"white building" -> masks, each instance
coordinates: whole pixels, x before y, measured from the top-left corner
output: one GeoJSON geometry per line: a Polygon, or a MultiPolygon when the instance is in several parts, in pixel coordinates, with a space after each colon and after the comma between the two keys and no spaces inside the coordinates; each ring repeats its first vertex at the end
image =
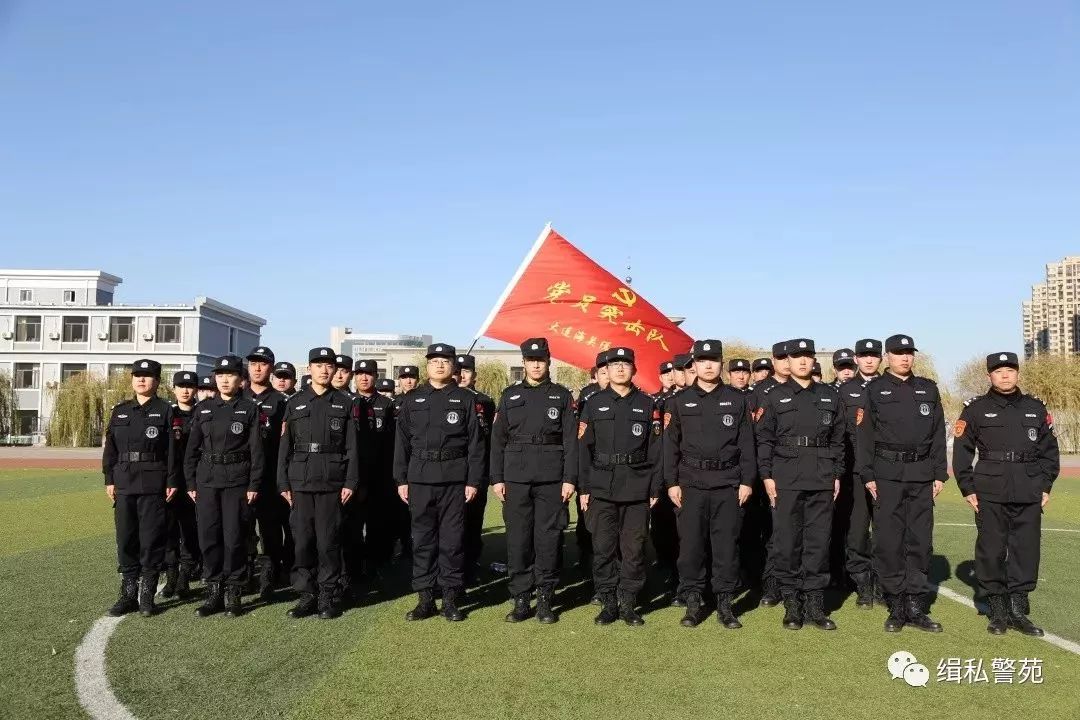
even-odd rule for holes
{"type": "Polygon", "coordinates": [[[209,371],[216,357],[229,352],[244,353],[259,344],[264,319],[206,297],[199,297],[191,304],[165,305],[121,305],[114,302],[114,291],[123,279],[100,271],[28,270],[0,270],[0,371],[11,375],[18,404],[19,423],[15,434],[38,434],[45,430],[51,410],[49,390],[74,373],[87,372],[101,376],[126,370],[135,359],[149,356],[162,364],[164,378],[179,370],[209,371]]]}

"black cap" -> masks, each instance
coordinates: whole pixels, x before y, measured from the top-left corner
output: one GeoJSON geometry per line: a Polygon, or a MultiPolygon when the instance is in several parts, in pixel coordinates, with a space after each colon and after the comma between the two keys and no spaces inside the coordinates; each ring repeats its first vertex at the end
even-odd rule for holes
{"type": "Polygon", "coordinates": [[[288,362],[283,362],[276,363],[272,374],[281,377],[288,377],[294,380],[296,379],[296,370],[294,365],[288,362]]]}
{"type": "Polygon", "coordinates": [[[609,351],[600,351],[596,356],[595,363],[595,367],[598,369],[607,365],[608,359],[608,355],[609,351]]]}
{"type": "Polygon", "coordinates": [[[854,350],[843,348],[833,353],[832,360],[834,368],[849,367],[855,367],[854,350]]]}
{"type": "Polygon", "coordinates": [[[302,388],[310,386],[312,379],[310,374],[304,374],[301,378],[299,383],[302,388]]]}
{"type": "Polygon", "coordinates": [[[198,389],[203,390],[216,390],[216,385],[213,380],[212,376],[204,376],[199,380],[198,385],[198,389]]]}
{"type": "Polygon", "coordinates": [[[659,364],[659,374],[664,374],[673,371],[674,367],[674,363],[671,361],[667,361],[659,364]]]}
{"type": "Polygon", "coordinates": [[[914,341],[910,336],[897,334],[889,337],[885,342],[885,352],[913,351],[917,350],[914,341]]]}
{"type": "Polygon", "coordinates": [[[550,360],[550,352],[546,338],[530,338],[524,341],[520,346],[521,352],[524,359],[537,359],[550,360]]]}
{"type": "Polygon", "coordinates": [[[308,363],[315,362],[334,363],[337,355],[334,350],[328,347],[317,347],[309,350],[308,363]]]}
{"type": "Polygon", "coordinates": [[[363,373],[373,375],[377,375],[378,369],[376,360],[357,360],[353,368],[355,373],[363,373]]]}
{"type": "Polygon", "coordinates": [[[461,369],[475,370],[476,364],[476,358],[472,355],[458,355],[456,358],[456,365],[461,369]]]}
{"type": "Polygon", "coordinates": [[[395,388],[395,384],[393,380],[387,378],[376,380],[375,388],[379,392],[393,392],[395,388]]]}
{"type": "Polygon", "coordinates": [[[788,357],[788,341],[784,341],[782,342],[774,343],[772,347],[772,357],[776,359],[782,359],[788,357]]]}
{"type": "Polygon", "coordinates": [[[264,346],[258,346],[250,351],[246,357],[249,362],[255,360],[267,362],[271,364],[275,363],[275,356],[272,350],[264,346]]]}
{"type": "Polygon", "coordinates": [[[146,358],[134,361],[131,366],[131,374],[134,376],[148,376],[160,378],[161,372],[161,365],[157,361],[146,358]]]}
{"type": "Polygon", "coordinates": [[[197,388],[199,383],[199,379],[196,373],[189,371],[179,371],[174,374],[172,384],[175,387],[182,387],[197,388]]]}
{"type": "Polygon", "coordinates": [[[822,369],[820,364],[817,360],[813,364],[811,374],[821,376],[822,374],[822,369]]]}
{"type": "Polygon", "coordinates": [[[750,372],[751,368],[750,360],[739,358],[729,360],[728,369],[729,373],[735,371],[743,371],[750,372]]]}
{"type": "Polygon", "coordinates": [[[426,355],[426,359],[430,359],[438,357],[454,360],[456,355],[456,350],[454,346],[443,343],[436,343],[428,346],[426,355]]]}
{"type": "Polygon", "coordinates": [[[1000,367],[1010,367],[1015,369],[1019,369],[1019,361],[1017,353],[1007,352],[989,354],[986,359],[987,371],[991,372],[1000,367]]]}
{"type": "Polygon", "coordinates": [[[815,345],[813,340],[806,338],[798,338],[790,340],[786,344],[787,350],[789,357],[800,355],[815,355],[815,345]]]}
{"type": "Polygon", "coordinates": [[[617,347],[609,350],[607,360],[608,364],[619,361],[631,363],[631,365],[635,364],[635,357],[633,348],[623,347],[617,347]]]}
{"type": "Polygon", "coordinates": [[[416,366],[410,365],[400,366],[398,373],[398,378],[419,378],[419,368],[416,366]]]}
{"type": "Polygon", "coordinates": [[[351,373],[353,368],[353,362],[348,356],[337,354],[334,359],[335,368],[347,370],[351,373]]]}
{"type": "Polygon", "coordinates": [[[756,371],[764,369],[772,371],[773,367],[772,362],[770,358],[758,358],[753,361],[753,370],[756,371]]]}
{"type": "Polygon", "coordinates": [[[857,342],[854,349],[856,355],[870,355],[881,356],[883,347],[881,341],[869,338],[864,338],[857,342]]]}
{"type": "Polygon", "coordinates": [[[718,359],[722,357],[722,343],[718,340],[710,339],[698,340],[694,342],[691,351],[691,356],[695,359],[718,359]]]}
{"type": "Polygon", "coordinates": [[[243,371],[243,360],[238,356],[230,354],[219,357],[215,362],[213,373],[234,373],[241,374],[243,371]]]}

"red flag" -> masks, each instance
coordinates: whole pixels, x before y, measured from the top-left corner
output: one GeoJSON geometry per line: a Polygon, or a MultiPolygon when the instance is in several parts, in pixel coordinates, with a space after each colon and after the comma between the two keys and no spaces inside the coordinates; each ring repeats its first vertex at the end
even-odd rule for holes
{"type": "Polygon", "coordinates": [[[634,382],[643,390],[654,392],[660,389],[658,370],[660,363],[670,360],[676,352],[686,352],[692,344],[692,339],[624,282],[605,270],[549,226],[544,229],[477,334],[517,344],[530,337],[547,337],[553,357],[581,368],[592,368],[597,353],[612,347],[626,346],[634,349],[638,373],[634,382]]]}

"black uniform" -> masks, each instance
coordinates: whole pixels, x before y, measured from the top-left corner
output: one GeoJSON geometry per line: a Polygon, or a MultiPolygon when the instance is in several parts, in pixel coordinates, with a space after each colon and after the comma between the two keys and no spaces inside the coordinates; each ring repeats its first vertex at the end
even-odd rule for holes
{"type": "Polygon", "coordinates": [[[364,472],[368,479],[368,492],[365,515],[365,561],[373,568],[381,567],[391,560],[396,532],[395,520],[403,509],[393,478],[393,460],[395,432],[393,401],[377,392],[369,396],[357,394],[362,403],[360,419],[358,423],[361,461],[364,472]]]}
{"type": "Polygon", "coordinates": [[[482,536],[487,503],[490,473],[488,466],[489,451],[492,428],[495,417],[495,402],[491,397],[472,388],[466,388],[474,393],[478,416],[478,423],[483,437],[485,452],[485,472],[476,497],[466,505],[464,546],[465,560],[465,572],[467,581],[475,582],[483,545],[482,536]]]}
{"type": "Polygon", "coordinates": [[[168,569],[182,569],[185,578],[193,577],[202,557],[198,537],[195,504],[187,494],[187,490],[195,490],[195,479],[183,477],[184,457],[195,409],[185,411],[173,402],[171,409],[170,431],[173,441],[173,462],[176,470],[178,491],[166,505],[167,535],[164,563],[168,569]]]}
{"type": "Polygon", "coordinates": [[[243,395],[253,401],[259,408],[260,433],[263,444],[266,471],[263,476],[257,499],[253,506],[261,547],[257,562],[265,582],[292,569],[294,551],[293,538],[289,523],[290,510],[286,501],[279,495],[275,477],[284,416],[288,397],[270,387],[258,394],[246,387],[243,395]]]}
{"type": "Polygon", "coordinates": [[[654,402],[647,394],[632,386],[627,396],[621,396],[609,387],[592,395],[584,405],[579,424],[579,494],[590,496],[586,519],[593,544],[593,574],[595,587],[606,607],[612,604],[617,591],[620,604],[632,606],[645,581],[645,544],[648,532],[649,499],[658,497],[662,489],[661,432],[660,420],[654,402]]]}
{"type": "MultiPolygon", "coordinates": [[[[748,585],[753,585],[775,583],[774,563],[772,543],[773,521],[773,512],[762,482],[763,478],[759,476],[754,483],[752,496],[744,508],[743,525],[740,541],[742,569],[743,576],[748,585]]],[[[750,406],[756,411],[761,408],[767,395],[772,389],[784,385],[773,376],[770,376],[750,388],[749,399],[750,406]]]]}
{"type": "Polygon", "coordinates": [[[701,597],[705,593],[708,570],[707,560],[711,550],[711,581],[713,593],[722,595],[734,593],[739,581],[738,540],[742,522],[738,491],[740,485],[753,486],[757,471],[753,429],[746,395],[727,385],[720,385],[708,393],[696,382],[664,405],[663,422],[664,479],[667,487],[681,487],[682,507],[676,510],[680,545],[678,567],[680,595],[701,597]]]}
{"type": "Polygon", "coordinates": [[[507,536],[509,590],[512,597],[529,596],[536,587],[549,597],[559,579],[560,544],[562,532],[569,524],[568,506],[561,500],[562,483],[578,484],[576,422],[571,391],[545,378],[535,385],[526,380],[508,387],[501,395],[492,432],[490,462],[492,484],[506,483],[503,513],[507,536]]]}
{"type": "Polygon", "coordinates": [[[979,501],[975,518],[978,529],[975,551],[975,575],[986,596],[1021,596],[1023,601],[1036,587],[1040,557],[1042,493],[1049,493],[1060,470],[1058,444],[1052,429],[1052,417],[1039,399],[1018,391],[1007,395],[991,390],[967,403],[954,430],[953,467],[959,488],[965,497],[974,493],[979,501]],[[976,450],[979,463],[974,464],[976,450]]]}
{"type": "Polygon", "coordinates": [[[840,493],[836,502],[834,522],[834,546],[838,555],[833,564],[834,572],[843,568],[857,585],[865,586],[871,584],[873,579],[872,549],[870,532],[873,503],[873,499],[856,473],[855,450],[855,433],[857,416],[860,409],[865,412],[866,387],[871,380],[858,375],[836,387],[844,407],[845,425],[845,466],[841,481],[840,493]]]}
{"type": "MultiPolygon", "coordinates": [[[[678,565],[680,546],[680,534],[677,526],[676,509],[667,494],[662,492],[655,505],[650,510],[650,534],[658,565],[668,573],[671,583],[678,585],[680,576],[678,565]]],[[[667,391],[663,391],[652,395],[658,414],[663,417],[668,400],[679,391],[673,387],[667,391]]],[[[679,591],[676,596],[681,597],[683,592],[679,591]]]]}
{"type": "MultiPolygon", "coordinates": [[[[592,541],[587,524],[584,519],[584,513],[581,508],[580,500],[576,498],[575,503],[577,514],[575,529],[575,539],[579,553],[579,557],[584,567],[584,561],[592,555],[592,541]]],[[[601,386],[594,382],[586,385],[579,391],[576,403],[576,412],[579,418],[583,412],[586,402],[594,395],[602,390],[601,386]]]]}
{"type": "Polygon", "coordinates": [[[347,488],[355,493],[348,503],[362,503],[365,489],[361,484],[357,437],[358,408],[348,393],[330,388],[320,395],[309,385],[288,400],[276,474],[277,492],[290,492],[292,500],[291,522],[295,548],[295,562],[292,575],[293,586],[307,600],[318,593],[319,611],[326,611],[334,604],[342,572],[341,536],[343,519],[342,489],[347,488]]]}

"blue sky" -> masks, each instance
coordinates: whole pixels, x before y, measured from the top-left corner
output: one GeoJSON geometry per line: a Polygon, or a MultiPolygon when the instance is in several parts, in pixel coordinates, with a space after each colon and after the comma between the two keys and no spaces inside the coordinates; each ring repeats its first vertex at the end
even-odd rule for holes
{"type": "Polygon", "coordinates": [[[203,293],[267,317],[264,342],[296,359],[338,324],[376,332],[425,332],[455,343],[470,339],[545,221],[619,275],[630,256],[635,288],[699,336],[738,337],[761,345],[799,335],[834,348],[863,337],[908,332],[948,370],[974,354],[1021,347],[1020,304],[1049,261],[1080,252],[1080,9],[1066,2],[785,3],[506,3],[0,2],[0,231],[5,267],[99,268],[123,276],[123,301],[181,302],[203,293]]]}

